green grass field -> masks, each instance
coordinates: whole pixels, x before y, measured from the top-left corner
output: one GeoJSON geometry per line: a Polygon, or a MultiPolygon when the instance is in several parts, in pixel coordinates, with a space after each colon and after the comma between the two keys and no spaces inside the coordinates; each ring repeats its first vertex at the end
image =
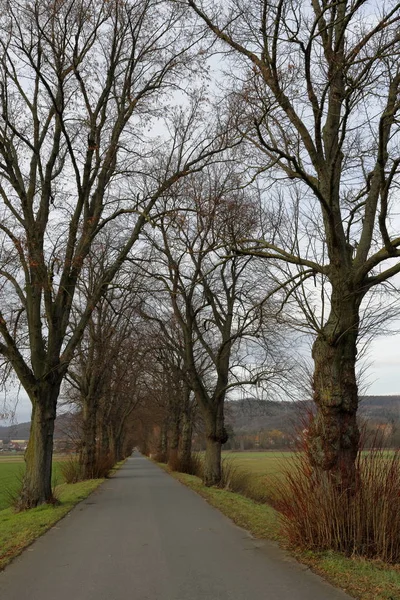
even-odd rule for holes
{"type": "MultiPolygon", "coordinates": [[[[0,511],[10,506],[11,499],[17,492],[22,480],[25,467],[23,457],[21,456],[9,455],[11,456],[0,456],[0,511]]],[[[56,486],[64,483],[60,470],[59,465],[63,458],[62,456],[56,456],[53,465],[53,485],[56,486]]]]}
{"type": "Polygon", "coordinates": [[[235,452],[227,451],[223,453],[223,460],[228,461],[233,461],[236,466],[242,470],[258,476],[280,476],[291,459],[295,456],[295,452],[277,452],[273,451],[261,452],[235,452]]]}

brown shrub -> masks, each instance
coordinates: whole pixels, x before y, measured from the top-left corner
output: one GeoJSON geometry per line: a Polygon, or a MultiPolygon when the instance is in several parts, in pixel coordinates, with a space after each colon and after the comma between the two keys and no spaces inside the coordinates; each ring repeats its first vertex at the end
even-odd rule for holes
{"type": "MultiPolygon", "coordinates": [[[[60,463],[60,471],[66,483],[76,483],[84,479],[84,470],[77,456],[69,456],[68,459],[60,463]]],[[[97,479],[106,478],[110,473],[115,463],[111,455],[99,455],[92,466],[89,479],[97,479]]]]}
{"type": "Polygon", "coordinates": [[[97,479],[104,478],[108,477],[115,464],[114,457],[110,454],[100,454],[96,459],[92,472],[92,479],[97,479]]]}
{"type": "Polygon", "coordinates": [[[283,531],[290,545],[304,549],[337,551],[347,554],[379,559],[391,563],[400,562],[400,451],[389,452],[381,447],[377,447],[367,452],[360,451],[356,462],[357,482],[353,490],[341,489],[328,473],[315,479],[306,453],[299,453],[285,470],[284,479],[276,488],[272,503],[281,515],[283,531]]]}
{"type": "Polygon", "coordinates": [[[164,453],[161,452],[158,452],[150,454],[150,458],[156,462],[157,462],[165,464],[167,463],[167,459],[164,453]]]}
{"type": "Polygon", "coordinates": [[[189,459],[184,459],[179,455],[174,456],[173,460],[169,459],[169,465],[172,471],[175,471],[192,475],[202,478],[203,474],[203,461],[202,457],[200,453],[192,453],[189,459]]]}
{"type": "Polygon", "coordinates": [[[72,483],[76,483],[83,480],[83,470],[78,458],[78,457],[70,455],[66,460],[61,462],[59,468],[65,482],[69,484],[72,483]]]}

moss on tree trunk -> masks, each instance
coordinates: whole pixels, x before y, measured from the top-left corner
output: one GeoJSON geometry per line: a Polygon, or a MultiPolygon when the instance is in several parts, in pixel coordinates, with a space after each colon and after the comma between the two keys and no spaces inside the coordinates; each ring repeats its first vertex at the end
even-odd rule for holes
{"type": "Polygon", "coordinates": [[[26,470],[18,506],[21,510],[35,507],[42,504],[54,502],[51,479],[52,475],[53,440],[57,398],[59,393],[59,384],[52,385],[44,385],[39,388],[37,395],[33,400],[30,435],[28,446],[25,456],[26,470]]]}
{"type": "Polygon", "coordinates": [[[313,356],[315,368],[313,381],[314,395],[317,411],[310,428],[308,450],[311,463],[316,471],[328,473],[344,488],[351,488],[355,482],[355,462],[359,446],[359,429],[357,424],[358,390],[356,376],[357,339],[359,324],[359,303],[356,297],[348,293],[336,298],[327,323],[317,337],[313,347],[313,356]]]}

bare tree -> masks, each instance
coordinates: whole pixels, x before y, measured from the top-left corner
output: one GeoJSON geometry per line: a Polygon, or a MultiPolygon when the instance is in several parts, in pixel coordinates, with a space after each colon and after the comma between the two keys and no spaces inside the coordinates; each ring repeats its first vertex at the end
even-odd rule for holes
{"type": "Polygon", "coordinates": [[[158,198],[188,172],[198,169],[224,145],[225,138],[214,134],[206,124],[200,128],[201,96],[197,95],[180,111],[169,111],[168,94],[175,90],[180,77],[191,70],[193,41],[188,40],[184,9],[161,0],[135,0],[100,2],[89,0],[37,0],[33,2],[2,0],[0,15],[0,213],[1,353],[11,364],[32,403],[31,435],[26,456],[26,471],[20,506],[31,507],[51,500],[51,472],[54,417],[61,383],[94,308],[147,224],[158,198]],[[119,223],[107,264],[73,329],[70,317],[78,281],[92,244],[100,232],[107,230],[116,218],[119,223]],[[147,132],[160,123],[163,115],[169,125],[162,140],[147,132]]]}
{"type": "MultiPolygon", "coordinates": [[[[184,184],[176,189],[176,195],[167,199],[164,214],[151,238],[153,251],[148,261],[147,272],[158,284],[153,285],[155,292],[145,309],[148,315],[158,322],[163,333],[181,354],[186,380],[193,392],[204,420],[207,441],[204,474],[205,485],[216,485],[221,479],[221,446],[228,440],[224,424],[224,401],[228,392],[236,386],[256,382],[267,375],[265,368],[254,368],[254,356],[249,362],[246,341],[256,339],[267,325],[268,280],[257,285],[249,268],[250,257],[229,256],[233,238],[250,233],[256,218],[250,202],[244,211],[244,192],[240,189],[234,171],[219,167],[186,179],[184,184]],[[245,368],[248,373],[244,379],[238,376],[245,368]],[[178,329],[181,340],[178,344],[174,338],[178,329]],[[171,319],[175,327],[167,326],[171,319]]],[[[277,365],[270,361],[267,371],[271,381],[277,365]]],[[[270,346],[263,347],[263,362],[268,364],[270,346]]],[[[147,268],[144,261],[141,268],[147,268]]]]}
{"type": "Polygon", "coordinates": [[[356,420],[358,398],[355,368],[362,301],[368,293],[400,272],[400,241],[398,223],[393,217],[398,206],[400,78],[399,46],[400,3],[390,0],[380,5],[367,0],[312,1],[309,7],[299,0],[269,0],[250,4],[235,0],[223,4],[187,1],[209,30],[229,49],[230,55],[237,58],[242,84],[236,87],[236,101],[247,116],[239,122],[243,135],[260,153],[263,169],[269,168],[270,182],[275,182],[273,202],[296,206],[291,216],[293,237],[281,230],[281,235],[242,240],[242,250],[250,254],[288,263],[329,283],[329,303],[313,347],[314,371],[314,399],[318,409],[310,433],[310,458],[318,474],[329,473],[346,487],[351,487],[354,480],[354,464],[359,442],[359,432],[356,420]]]}
{"type": "MultiPolygon", "coordinates": [[[[70,394],[79,408],[81,417],[80,458],[83,479],[96,478],[99,471],[98,467],[103,461],[103,457],[99,450],[98,440],[103,437],[99,429],[100,424],[107,428],[110,424],[110,419],[102,418],[102,413],[116,413],[116,407],[111,405],[121,401],[127,409],[127,395],[124,390],[131,385],[132,379],[137,378],[140,362],[140,354],[135,347],[140,333],[136,309],[138,286],[131,274],[128,276],[121,271],[94,309],[76,351],[76,355],[69,366],[66,377],[72,390],[70,394]],[[129,369],[122,368],[122,364],[129,365],[129,369]]],[[[83,270],[83,276],[76,295],[82,297],[82,306],[86,305],[88,298],[92,297],[93,289],[100,277],[99,272],[104,270],[109,250],[110,240],[105,240],[100,249],[98,242],[93,249],[83,270]]],[[[129,407],[133,410],[137,403],[137,389],[129,395],[129,407]]],[[[105,454],[113,458],[121,453],[114,448],[105,448],[105,454]]],[[[122,435],[112,435],[117,447],[117,441],[122,435]]],[[[124,420],[120,419],[119,426],[124,427],[124,420]]]]}

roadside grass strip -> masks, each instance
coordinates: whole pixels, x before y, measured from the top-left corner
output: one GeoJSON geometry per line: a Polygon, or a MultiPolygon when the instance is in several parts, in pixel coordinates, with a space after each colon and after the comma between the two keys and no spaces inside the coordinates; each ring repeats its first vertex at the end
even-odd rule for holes
{"type": "Polygon", "coordinates": [[[103,479],[85,481],[74,484],[62,484],[56,488],[56,494],[59,501],[58,505],[44,505],[27,511],[16,513],[11,507],[0,511],[0,570],[4,568],[10,561],[18,555],[37,538],[53,526],[63,517],[78,503],[86,498],[102,483],[103,479]]]}
{"type": "MultiPolygon", "coordinates": [[[[359,600],[400,600],[400,565],[393,566],[379,561],[369,561],[364,559],[347,557],[338,553],[326,552],[316,553],[298,551],[291,553],[301,562],[333,584],[343,589],[351,596],[359,600]]],[[[284,547],[284,541],[280,533],[280,525],[279,514],[268,504],[258,503],[237,493],[217,488],[206,488],[198,477],[170,471],[166,465],[158,464],[176,479],[199,494],[236,524],[247,530],[256,537],[277,541],[284,547]]]]}
{"type": "MultiPolygon", "coordinates": [[[[24,471],[23,458],[14,461],[4,460],[0,461],[0,571],[12,560],[36,539],[57,523],[62,518],[77,504],[88,497],[105,479],[88,480],[72,484],[60,483],[63,479],[59,465],[64,458],[59,456],[53,464],[53,483],[56,497],[59,503],[55,505],[45,505],[22,512],[15,512],[10,505],[10,499],[18,492],[24,471]]],[[[113,468],[110,474],[111,477],[125,462],[124,460],[117,463],[113,468]]]]}

